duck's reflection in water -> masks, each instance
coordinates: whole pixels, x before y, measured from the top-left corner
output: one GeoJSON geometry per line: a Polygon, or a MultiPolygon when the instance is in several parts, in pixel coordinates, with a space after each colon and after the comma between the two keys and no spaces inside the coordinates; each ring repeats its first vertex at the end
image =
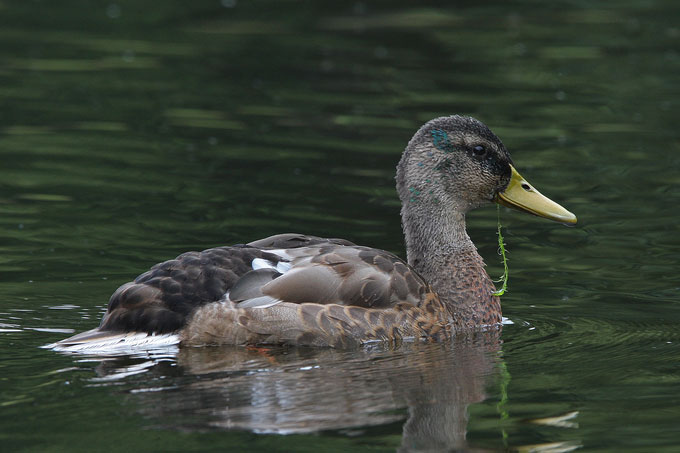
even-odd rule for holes
{"type": "MultiPolygon", "coordinates": [[[[158,426],[177,429],[234,429],[265,433],[305,433],[329,430],[352,430],[404,421],[402,443],[403,450],[457,449],[466,447],[467,406],[485,399],[485,388],[497,368],[500,331],[491,331],[441,344],[404,344],[395,349],[364,349],[352,351],[304,348],[254,348],[232,347],[180,349],[175,361],[155,364],[150,371],[157,377],[150,381],[146,372],[142,387],[131,390],[135,405],[158,426]]],[[[121,361],[103,362],[98,370],[105,375],[120,372],[121,361]]]]}

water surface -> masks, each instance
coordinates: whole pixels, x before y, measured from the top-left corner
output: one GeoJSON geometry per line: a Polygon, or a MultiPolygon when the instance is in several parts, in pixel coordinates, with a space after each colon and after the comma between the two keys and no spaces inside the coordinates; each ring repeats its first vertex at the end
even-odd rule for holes
{"type": "MultiPolygon", "coordinates": [[[[677,2],[490,2],[443,7],[435,2],[245,2],[224,0],[151,4],[135,2],[3,2],[0,6],[0,392],[0,442],[9,451],[173,450],[334,451],[500,450],[675,451],[680,443],[680,359],[677,204],[680,200],[680,136],[677,130],[680,68],[677,2]],[[154,264],[185,251],[243,242],[291,231],[348,239],[404,255],[393,176],[398,157],[414,131],[429,118],[452,113],[472,114],[490,125],[510,150],[518,170],[540,190],[579,215],[579,225],[572,229],[507,210],[500,211],[510,258],[510,287],[503,299],[504,313],[511,321],[499,337],[484,335],[464,342],[354,351],[221,348],[185,349],[172,353],[103,358],[62,355],[38,347],[97,325],[111,292],[154,264]]],[[[503,272],[495,242],[496,210],[489,208],[470,214],[469,230],[494,277],[503,272]]]]}

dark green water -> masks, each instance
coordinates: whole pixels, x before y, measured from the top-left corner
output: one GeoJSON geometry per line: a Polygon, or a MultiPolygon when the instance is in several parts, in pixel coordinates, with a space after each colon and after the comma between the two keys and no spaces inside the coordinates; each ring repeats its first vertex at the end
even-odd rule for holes
{"type": "MultiPolygon", "coordinates": [[[[183,2],[74,2],[7,1],[0,3],[0,436],[1,451],[414,451],[418,450],[677,451],[680,446],[680,280],[678,276],[680,179],[680,4],[674,1],[464,2],[443,8],[436,2],[316,2],[227,0],[183,2]],[[401,151],[415,130],[428,119],[453,112],[474,115],[490,125],[509,148],[520,172],[542,191],[577,214],[580,224],[572,229],[514,212],[501,211],[510,257],[510,288],[503,298],[504,314],[515,324],[505,326],[501,336],[464,344],[412,345],[392,351],[269,350],[208,348],[154,356],[103,358],[63,356],[38,347],[97,325],[111,292],[153,264],[185,252],[291,231],[344,238],[404,254],[393,175],[401,151]]],[[[496,209],[489,208],[471,214],[468,227],[493,276],[502,274],[495,237],[496,209]]]]}

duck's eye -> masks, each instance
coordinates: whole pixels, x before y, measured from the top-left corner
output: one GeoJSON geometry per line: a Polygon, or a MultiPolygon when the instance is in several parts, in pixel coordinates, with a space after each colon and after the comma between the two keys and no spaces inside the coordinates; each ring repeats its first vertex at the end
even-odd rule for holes
{"type": "Polygon", "coordinates": [[[486,148],[482,145],[476,145],[473,149],[474,154],[477,156],[482,156],[486,154],[486,148]]]}

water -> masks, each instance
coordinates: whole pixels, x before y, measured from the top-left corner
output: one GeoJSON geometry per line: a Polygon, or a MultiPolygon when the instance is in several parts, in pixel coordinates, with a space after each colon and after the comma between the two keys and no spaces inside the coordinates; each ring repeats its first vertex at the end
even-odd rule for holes
{"type": "MultiPolygon", "coordinates": [[[[585,451],[678,451],[680,408],[680,284],[677,276],[680,137],[677,128],[679,72],[680,8],[675,2],[490,2],[443,7],[431,2],[265,2],[217,1],[142,3],[9,1],[0,5],[0,176],[0,441],[3,451],[214,451],[413,451],[418,449],[585,451]],[[501,216],[510,258],[510,290],[503,298],[504,313],[514,324],[504,326],[501,338],[482,336],[470,342],[355,351],[219,348],[183,349],[177,353],[100,358],[61,355],[38,347],[97,325],[111,292],[153,264],[186,251],[251,240],[287,230],[338,237],[404,254],[393,176],[399,154],[417,127],[432,117],[454,113],[472,114],[486,122],[505,141],[520,172],[539,189],[577,214],[580,224],[572,229],[503,209],[501,216]]],[[[490,208],[471,214],[468,228],[494,276],[503,273],[495,242],[496,211],[490,208]]]]}

